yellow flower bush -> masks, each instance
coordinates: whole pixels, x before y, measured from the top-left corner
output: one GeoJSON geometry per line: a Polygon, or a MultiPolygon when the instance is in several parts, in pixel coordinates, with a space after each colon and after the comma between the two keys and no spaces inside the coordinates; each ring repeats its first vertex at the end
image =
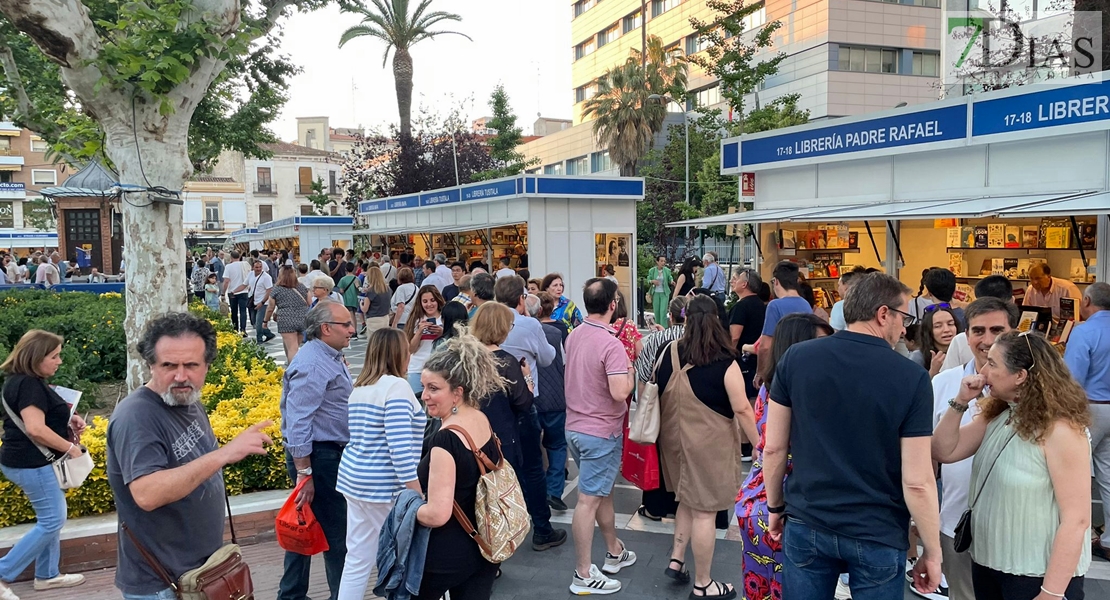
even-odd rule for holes
{"type": "MultiPolygon", "coordinates": [[[[286,473],[280,429],[280,403],[283,371],[255,343],[242,339],[226,322],[213,322],[217,329],[217,359],[210,367],[202,393],[202,400],[208,409],[210,421],[218,443],[225,444],[249,426],[262,421],[273,421],[264,431],[275,441],[265,456],[252,456],[224,470],[225,482],[231,494],[270,489],[286,489],[292,486],[286,473]]],[[[95,468],[82,486],[67,492],[68,513],[70,518],[114,512],[114,502],[106,471],[108,418],[96,417],[88,425],[82,438],[94,461],[95,468]]],[[[33,521],[34,513],[23,492],[14,484],[0,476],[0,528],[33,521]]],[[[202,315],[212,320],[217,319],[228,320],[210,312],[202,315]]],[[[119,293],[105,293],[101,298],[119,297],[119,293]]]]}

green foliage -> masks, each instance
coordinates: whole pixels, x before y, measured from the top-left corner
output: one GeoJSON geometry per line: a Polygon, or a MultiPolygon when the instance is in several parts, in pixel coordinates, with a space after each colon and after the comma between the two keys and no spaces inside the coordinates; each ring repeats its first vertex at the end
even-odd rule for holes
{"type": "Polygon", "coordinates": [[[328,214],[327,207],[330,205],[334,206],[337,205],[337,200],[329,195],[326,190],[323,179],[319,177],[310,184],[311,193],[305,197],[313,206],[313,213],[319,216],[323,216],[328,214]]]}
{"type": "Polygon", "coordinates": [[[509,106],[509,100],[502,84],[498,84],[492,93],[489,104],[493,112],[493,118],[487,123],[487,127],[498,132],[486,141],[490,155],[497,167],[488,171],[478,173],[473,176],[474,181],[493,179],[516,175],[539,163],[539,157],[533,157],[530,161],[516,149],[523,141],[522,127],[516,126],[517,118],[509,106]]]}
{"type": "Polygon", "coordinates": [[[39,198],[24,200],[23,205],[24,220],[25,226],[31,227],[39,231],[54,231],[56,228],[56,221],[54,217],[54,204],[52,200],[44,197],[39,198]]]}
{"type": "Polygon", "coordinates": [[[689,60],[703,69],[706,73],[720,81],[721,96],[726,99],[731,107],[742,113],[744,96],[754,92],[762,81],[778,72],[779,65],[787,56],[781,52],[768,59],[754,62],[755,56],[772,47],[774,32],[782,26],[780,21],[765,23],[754,37],[744,35],[744,19],[761,9],[764,4],[742,0],[707,0],[706,5],[718,13],[715,19],[707,22],[694,18],[689,19],[695,34],[707,44],[704,54],[690,55],[689,60]]]}
{"type": "Polygon", "coordinates": [[[810,114],[808,110],[799,110],[797,104],[801,95],[796,93],[778,97],[766,105],[751,111],[744,118],[744,133],[754,133],[798,125],[807,124],[810,114]]]}

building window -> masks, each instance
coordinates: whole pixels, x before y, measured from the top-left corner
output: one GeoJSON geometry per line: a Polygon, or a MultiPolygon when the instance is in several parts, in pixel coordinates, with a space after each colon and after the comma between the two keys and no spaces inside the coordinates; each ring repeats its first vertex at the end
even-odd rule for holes
{"type": "Polygon", "coordinates": [[[334,204],[333,204],[329,206],[329,211],[331,216],[337,216],[338,214],[338,207],[334,204]]]}
{"type": "Polygon", "coordinates": [[[766,22],[766,8],[761,2],[759,9],[743,19],[743,31],[750,31],[763,26],[766,22]]]}
{"type": "Polygon", "coordinates": [[[220,217],[220,201],[206,201],[203,202],[205,219],[204,226],[204,230],[217,230],[223,228],[220,217]]]}
{"type": "Polygon", "coordinates": [[[838,70],[845,71],[876,73],[898,73],[898,62],[897,58],[899,51],[887,48],[868,48],[840,45],[838,51],[838,70]]]}
{"type": "Polygon", "coordinates": [[[271,169],[268,167],[258,167],[256,171],[257,188],[256,192],[266,194],[274,193],[271,176],[271,169]]]}
{"type": "Polygon", "coordinates": [[[589,160],[587,156],[583,156],[571,159],[566,162],[566,175],[582,175],[589,174],[589,160]]]}
{"type": "Polygon", "coordinates": [[[619,25],[615,25],[610,28],[597,34],[597,47],[601,47],[609,43],[614,41],[620,37],[621,33],[619,25]]]}
{"type": "Polygon", "coordinates": [[[338,194],[338,188],[337,171],[329,171],[329,184],[328,193],[332,195],[338,194]]]}
{"type": "Polygon", "coordinates": [[[3,151],[6,155],[11,149],[11,138],[6,136],[0,136],[0,151],[3,151]]]}
{"type": "Polygon", "coordinates": [[[681,44],[681,40],[680,40],[666,46],[664,49],[666,64],[672,65],[676,62],[676,58],[682,56],[681,44]]]}
{"type": "Polygon", "coordinates": [[[556,164],[544,165],[544,175],[563,175],[563,163],[554,163],[556,164]]]}
{"type": "Polygon", "coordinates": [[[608,150],[601,152],[595,152],[591,154],[591,172],[594,173],[610,170],[612,167],[608,150]]]}
{"type": "Polygon", "coordinates": [[[310,216],[314,215],[313,208],[315,208],[311,205],[300,205],[300,216],[310,216]]]}
{"type": "Polygon", "coordinates": [[[267,223],[273,220],[273,205],[259,205],[258,208],[259,214],[258,223],[260,224],[267,223]]]}
{"type": "Polygon", "coordinates": [[[526,169],[525,173],[528,174],[537,174],[541,171],[539,167],[535,167],[535,168],[526,169]]]}
{"type": "Polygon", "coordinates": [[[688,102],[687,110],[694,110],[698,108],[705,108],[713,106],[722,102],[719,83],[715,83],[710,87],[695,91],[688,102]]]}
{"type": "Polygon", "coordinates": [[[623,19],[622,25],[623,33],[627,33],[641,27],[643,23],[642,13],[638,10],[626,16],[623,19]]]}
{"type": "Polygon", "coordinates": [[[681,4],[682,0],[652,0],[652,18],[657,17],[667,11],[681,4]]]}
{"type": "Polygon", "coordinates": [[[696,35],[687,36],[685,43],[685,51],[686,55],[691,55],[703,51],[708,48],[708,41],[700,38],[696,35]]]}
{"type": "Polygon", "coordinates": [[[32,169],[32,185],[57,185],[57,172],[54,170],[44,170],[32,169]]]}
{"type": "Polygon", "coordinates": [[[596,39],[592,38],[582,43],[575,46],[575,61],[593,53],[596,48],[596,39]]]}
{"type": "Polygon", "coordinates": [[[573,4],[573,16],[577,17],[595,6],[599,0],[579,0],[573,4]]]}
{"type": "Polygon", "coordinates": [[[575,103],[580,103],[586,100],[586,92],[587,86],[581,86],[575,89],[575,103]]]}
{"type": "Polygon", "coordinates": [[[935,77],[939,76],[939,53],[933,52],[914,51],[912,58],[912,74],[926,76],[935,77]]]}
{"type": "Polygon", "coordinates": [[[31,151],[37,153],[46,153],[49,149],[49,144],[45,140],[39,139],[31,139],[31,151]]]}

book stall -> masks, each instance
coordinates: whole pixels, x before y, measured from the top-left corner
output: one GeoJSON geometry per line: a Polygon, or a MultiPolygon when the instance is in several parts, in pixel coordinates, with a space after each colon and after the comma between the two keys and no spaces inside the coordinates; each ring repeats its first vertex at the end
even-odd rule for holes
{"type": "Polygon", "coordinates": [[[1079,317],[1077,296],[1093,281],[1107,281],[1110,240],[1110,113],[1075,112],[1062,119],[1034,119],[1046,105],[1082,103],[1110,97],[1110,83],[1074,79],[953,98],[856,117],[849,117],[725,139],[721,147],[721,174],[754,176],[754,210],[670,223],[673,228],[752,224],[757,232],[745,258],[768,279],[775,264],[783,259],[797,261],[824,305],[835,300],[835,277],[855,265],[872,266],[894,275],[916,292],[923,269],[949,268],[957,277],[956,303],[972,301],[975,283],[989,275],[1004,275],[1013,282],[1016,302],[1023,304],[1022,327],[1040,332],[1062,346],[1079,317]],[[1068,297],[1053,307],[1033,307],[1054,286],[1064,287],[1068,297]]]}

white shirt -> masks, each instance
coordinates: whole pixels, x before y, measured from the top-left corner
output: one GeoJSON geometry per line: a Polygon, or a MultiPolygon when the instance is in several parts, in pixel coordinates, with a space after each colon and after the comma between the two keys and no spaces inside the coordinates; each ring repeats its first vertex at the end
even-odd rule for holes
{"type": "Polygon", "coordinates": [[[311,290],[316,279],[322,277],[326,277],[328,276],[317,268],[316,270],[312,270],[304,276],[299,279],[306,289],[311,290]]]}
{"type": "Polygon", "coordinates": [[[512,269],[506,267],[496,271],[494,275],[495,279],[498,279],[504,276],[509,276],[516,275],[516,272],[512,269]]]}
{"type": "Polygon", "coordinates": [[[59,270],[53,263],[48,261],[39,265],[36,271],[35,283],[44,284],[48,286],[60,283],[59,270]]]}
{"type": "Polygon", "coordinates": [[[435,273],[442,281],[447,282],[443,285],[449,285],[455,282],[451,268],[445,265],[441,264],[436,267],[435,273]]]}
{"type": "Polygon", "coordinates": [[[18,265],[13,261],[9,263],[6,269],[6,274],[9,283],[19,283],[22,277],[20,269],[18,265]]]}
{"type": "Polygon", "coordinates": [[[273,281],[269,273],[264,270],[260,275],[256,276],[252,270],[248,282],[248,288],[247,293],[254,292],[253,300],[256,305],[260,305],[267,300],[267,291],[273,288],[273,281]]]}
{"type": "Polygon", "coordinates": [[[390,262],[386,262],[379,267],[383,274],[383,276],[387,282],[391,281],[396,279],[398,273],[398,269],[390,262]]]}
{"type": "Polygon", "coordinates": [[[974,359],[974,354],[969,345],[966,332],[961,332],[956,335],[950,343],[948,351],[944,362],[942,366],[942,371],[966,365],[970,361],[974,359]]]}
{"type": "Polygon", "coordinates": [[[398,325],[405,324],[410,314],[415,303],[417,288],[414,283],[406,283],[399,286],[392,296],[391,302],[391,306],[394,312],[399,304],[405,303],[401,317],[398,322],[398,325]]]}
{"type": "Polygon", "coordinates": [[[428,285],[433,285],[442,293],[443,289],[454,281],[449,277],[445,280],[437,270],[432,275],[426,276],[422,283],[422,287],[428,285]]]}
{"type": "Polygon", "coordinates": [[[240,260],[235,262],[230,263],[225,266],[224,279],[227,284],[227,293],[232,294],[247,293],[251,290],[248,286],[248,279],[251,275],[252,271],[245,261],[240,260]]]}
{"type": "MultiPolygon", "coordinates": [[[[940,531],[948,537],[955,537],[954,530],[964,512],[968,507],[972,473],[973,456],[956,463],[941,465],[942,495],[940,507],[940,531]]],[[[957,396],[963,378],[976,372],[975,361],[971,360],[961,369],[952,369],[939,373],[932,381],[934,396],[933,420],[935,429],[940,420],[949,409],[948,402],[957,396]]],[[[961,427],[969,424],[975,415],[980,412],[977,402],[973,400],[961,419],[961,427]]]]}

